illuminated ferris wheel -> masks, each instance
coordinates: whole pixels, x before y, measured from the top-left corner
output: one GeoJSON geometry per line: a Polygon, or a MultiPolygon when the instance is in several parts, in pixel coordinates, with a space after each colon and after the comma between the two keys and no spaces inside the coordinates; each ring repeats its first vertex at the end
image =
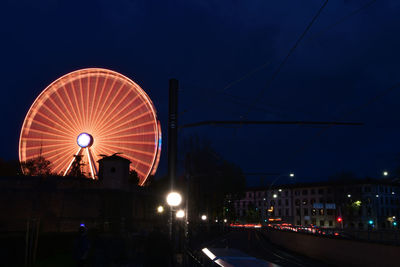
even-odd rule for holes
{"type": "Polygon", "coordinates": [[[66,176],[69,173],[77,155],[81,156],[84,172],[93,179],[97,179],[98,161],[101,155],[110,155],[118,152],[131,161],[131,168],[138,173],[140,180],[139,184],[143,185],[149,175],[153,175],[157,168],[161,150],[161,129],[153,103],[141,87],[128,78],[116,72],[98,68],[91,68],[75,71],[63,76],[52,83],[38,96],[27,113],[21,130],[19,146],[19,158],[21,163],[41,156],[50,162],[51,172],[66,176]]]}

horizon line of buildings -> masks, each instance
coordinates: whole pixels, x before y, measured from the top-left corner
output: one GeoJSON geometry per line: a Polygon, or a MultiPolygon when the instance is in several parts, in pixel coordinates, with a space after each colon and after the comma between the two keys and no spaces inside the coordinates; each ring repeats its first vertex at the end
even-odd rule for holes
{"type": "Polygon", "coordinates": [[[247,188],[244,198],[234,201],[233,205],[236,217],[245,221],[251,214],[254,221],[254,213],[261,223],[289,223],[293,225],[306,226],[312,225],[324,228],[334,228],[367,230],[368,229],[390,229],[397,228],[397,221],[400,216],[400,183],[395,179],[377,179],[368,178],[364,179],[343,180],[320,182],[275,185],[247,188]]]}

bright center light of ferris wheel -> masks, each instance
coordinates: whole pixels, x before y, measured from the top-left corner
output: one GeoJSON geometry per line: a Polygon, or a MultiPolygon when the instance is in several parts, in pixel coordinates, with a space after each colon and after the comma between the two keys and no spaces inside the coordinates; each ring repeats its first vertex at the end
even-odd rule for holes
{"type": "Polygon", "coordinates": [[[91,146],[93,143],[93,138],[90,134],[86,133],[82,133],[78,135],[77,142],[80,147],[85,148],[91,146]]]}

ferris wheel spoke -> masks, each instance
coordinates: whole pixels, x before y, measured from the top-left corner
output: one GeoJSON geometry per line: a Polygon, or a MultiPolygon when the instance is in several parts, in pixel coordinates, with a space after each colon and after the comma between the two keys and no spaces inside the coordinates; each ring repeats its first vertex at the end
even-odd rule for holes
{"type": "MultiPolygon", "coordinates": [[[[152,157],[153,155],[154,154],[143,150],[127,147],[126,146],[125,150],[130,151],[134,153],[137,153],[152,157]]],[[[112,145],[108,144],[103,144],[103,146],[111,148],[115,150],[119,148],[119,146],[112,145]]],[[[154,151],[154,149],[151,150],[154,151]]]]}
{"type": "MultiPolygon", "coordinates": [[[[66,124],[62,125],[58,122],[44,114],[40,111],[38,111],[37,115],[39,115],[45,118],[49,121],[55,125],[57,125],[60,130],[60,128],[62,129],[70,134],[74,134],[74,130],[69,126],[71,125],[66,124]]],[[[49,109],[47,107],[44,103],[43,106],[43,107],[53,114],[55,116],[56,116],[55,112],[53,112],[49,109]]]]}
{"type": "MultiPolygon", "coordinates": [[[[145,103],[141,103],[134,108],[129,111],[130,112],[125,112],[123,116],[121,116],[116,119],[113,119],[115,118],[108,120],[111,122],[110,125],[106,125],[108,126],[107,129],[110,128],[119,123],[122,121],[124,121],[128,118],[130,118],[132,114],[133,114],[139,110],[144,106],[145,106],[145,103]]],[[[135,119],[138,115],[137,116],[133,118],[135,119]]],[[[141,115],[140,113],[139,115],[141,115]]]]}
{"type": "MultiPolygon", "coordinates": [[[[113,119],[108,119],[111,117],[109,116],[115,115],[112,117],[115,117],[117,108],[120,111],[117,113],[123,112],[121,111],[125,108],[121,108],[121,105],[124,100],[125,102],[126,97],[131,93],[128,89],[127,91],[122,97],[118,98],[119,100],[120,101],[112,105],[113,107],[113,109],[109,111],[104,112],[104,115],[96,125],[100,125],[99,126],[107,124],[107,122],[113,121],[113,119]]],[[[115,98],[117,95],[116,93],[115,98]]]]}
{"type": "MultiPolygon", "coordinates": [[[[64,100],[61,96],[59,91],[57,90],[55,93],[57,97],[60,101],[63,106],[64,110],[64,112],[61,111],[62,115],[63,113],[65,117],[69,117],[68,118],[66,121],[70,123],[76,121],[74,117],[75,114],[71,114],[75,112],[74,111],[71,107],[71,102],[69,102],[69,107],[68,109],[67,105],[64,100]]],[[[64,86],[60,87],[63,88],[65,93],[66,88],[64,86]]],[[[76,124],[73,125],[76,126],[76,124]]]]}
{"type": "MultiPolygon", "coordinates": [[[[116,136],[116,134],[125,132],[129,130],[132,130],[149,125],[154,125],[154,122],[152,121],[147,121],[149,122],[144,122],[140,124],[135,125],[131,127],[128,127],[118,131],[114,131],[117,130],[115,129],[123,126],[119,125],[103,133],[104,134],[103,137],[107,137],[113,135],[111,136],[116,136]]],[[[132,122],[135,120],[124,123],[124,125],[132,122]]]]}
{"type": "Polygon", "coordinates": [[[85,104],[84,106],[85,101],[84,96],[84,92],[82,92],[86,89],[82,86],[82,80],[86,78],[85,77],[81,77],[83,78],[79,79],[79,87],[80,97],[79,101],[81,105],[82,111],[81,115],[85,126],[86,124],[87,126],[87,118],[86,120],[87,114],[89,112],[85,111],[85,104]]]}
{"type": "MultiPolygon", "coordinates": [[[[68,140],[69,137],[67,136],[63,133],[62,135],[60,134],[50,132],[39,129],[31,128],[30,127],[29,132],[34,132],[43,135],[50,136],[54,136],[59,138],[63,140],[68,140]]],[[[41,126],[45,126],[48,129],[52,130],[51,127],[48,127],[44,125],[41,126]]],[[[36,121],[35,123],[37,123],[36,121]]]]}
{"type": "Polygon", "coordinates": [[[88,95],[89,93],[88,100],[90,100],[92,101],[87,103],[88,107],[90,107],[89,118],[90,128],[94,129],[93,118],[92,120],[93,114],[93,108],[96,102],[96,99],[98,98],[95,97],[97,92],[98,85],[98,81],[100,76],[99,75],[95,75],[95,82],[93,88],[94,92],[93,92],[92,96],[90,96],[90,92],[93,90],[88,90],[88,95]]]}
{"type": "MultiPolygon", "coordinates": [[[[138,95],[136,95],[133,99],[128,102],[124,107],[119,108],[117,112],[113,114],[112,115],[113,116],[108,119],[108,117],[106,121],[111,122],[113,122],[118,116],[120,119],[120,114],[124,112],[125,116],[123,117],[129,116],[129,114],[131,114],[135,111],[137,110],[145,104],[143,103],[142,103],[134,108],[135,109],[130,110],[128,114],[124,111],[133,104],[140,96],[138,95]]],[[[100,127],[103,125],[99,124],[97,125],[100,127]]],[[[109,114],[111,115],[111,113],[109,114]]]]}
{"type": "Polygon", "coordinates": [[[101,116],[97,117],[99,118],[99,121],[94,123],[97,125],[104,125],[104,117],[108,115],[106,114],[109,114],[109,109],[112,105],[113,107],[114,102],[117,98],[118,97],[121,90],[124,86],[122,83],[121,85],[117,90],[117,91],[114,95],[114,96],[109,102],[107,106],[103,112],[102,112],[101,116]]]}
{"type": "Polygon", "coordinates": [[[74,84],[74,81],[73,81],[69,84],[71,85],[71,89],[73,96],[74,101],[77,111],[79,123],[82,128],[84,126],[83,115],[82,111],[80,109],[80,103],[79,103],[76,91],[76,88],[74,84]]]}
{"type": "Polygon", "coordinates": [[[67,154],[74,155],[74,152],[72,151],[68,152],[64,151],[64,154],[60,155],[61,156],[46,158],[50,163],[50,166],[52,166],[52,172],[55,173],[59,174],[64,171],[61,168],[61,166],[66,166],[71,158],[67,156],[67,154]]]}
{"type": "MultiPolygon", "coordinates": [[[[62,112],[61,108],[58,105],[53,99],[54,98],[49,97],[49,99],[56,108],[58,112],[54,112],[53,110],[53,114],[61,121],[62,121],[68,125],[72,131],[78,131],[75,126],[74,124],[70,124],[71,120],[72,119],[68,117],[65,115],[69,113],[62,112]],[[63,118],[59,117],[62,116],[63,118]]],[[[48,108],[50,112],[50,109],[46,106],[44,107],[48,108]]]]}
{"type": "Polygon", "coordinates": [[[96,130],[97,125],[94,123],[97,121],[97,117],[99,116],[98,112],[100,103],[101,103],[102,99],[105,89],[107,83],[108,75],[108,74],[104,77],[102,77],[102,88],[98,91],[100,91],[100,96],[98,97],[97,98],[95,94],[95,97],[92,99],[97,101],[94,101],[95,108],[94,109],[92,120],[93,122],[93,126],[96,132],[97,128],[96,130]]]}
{"type": "Polygon", "coordinates": [[[64,91],[64,93],[70,106],[70,109],[67,109],[66,113],[67,112],[71,112],[72,110],[72,113],[69,113],[72,115],[73,112],[73,118],[74,116],[73,122],[77,123],[77,124],[81,125],[81,122],[79,121],[79,117],[76,112],[75,107],[72,102],[72,100],[69,94],[68,93],[68,89],[65,84],[63,87],[64,91]]]}
{"type": "MultiPolygon", "coordinates": [[[[98,118],[104,115],[104,107],[106,103],[109,98],[112,91],[111,88],[107,93],[105,99],[99,99],[100,103],[101,103],[101,107],[96,110],[96,118],[94,120],[94,124],[97,125],[97,121],[100,119],[98,118]]],[[[116,81],[117,80],[113,80],[112,85],[109,87],[112,88],[114,88],[116,81]]],[[[107,80],[104,82],[107,83],[107,80]]]]}

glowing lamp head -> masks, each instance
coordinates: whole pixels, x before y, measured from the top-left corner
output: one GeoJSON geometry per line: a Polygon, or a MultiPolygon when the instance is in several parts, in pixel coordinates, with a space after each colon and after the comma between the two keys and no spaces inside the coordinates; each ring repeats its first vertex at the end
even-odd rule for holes
{"type": "Polygon", "coordinates": [[[86,133],[80,133],[77,139],[77,143],[80,147],[84,148],[89,147],[93,144],[93,138],[90,134],[86,133]]]}
{"type": "Polygon", "coordinates": [[[182,219],[185,215],[185,214],[184,210],[178,210],[176,213],[176,217],[180,219],[181,217],[182,219]]]}
{"type": "Polygon", "coordinates": [[[182,200],[182,198],[180,194],[176,192],[172,192],[167,195],[167,202],[169,206],[179,206],[182,200]]]}

